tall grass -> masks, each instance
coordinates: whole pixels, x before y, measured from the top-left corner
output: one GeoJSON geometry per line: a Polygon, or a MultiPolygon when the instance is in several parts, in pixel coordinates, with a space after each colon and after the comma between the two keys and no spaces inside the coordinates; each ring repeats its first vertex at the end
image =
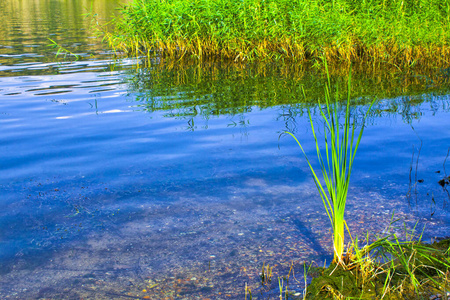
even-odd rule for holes
{"type": "MultiPolygon", "coordinates": [[[[331,222],[333,235],[334,262],[340,265],[344,265],[343,259],[345,247],[344,241],[346,224],[344,218],[347,196],[354,159],[364,131],[364,123],[367,113],[364,117],[359,133],[356,135],[356,125],[352,121],[350,110],[350,97],[351,75],[349,75],[347,100],[344,111],[344,122],[340,123],[340,115],[341,111],[338,96],[333,99],[330,91],[331,85],[330,80],[325,87],[325,108],[322,107],[319,99],[319,105],[320,113],[323,119],[325,128],[324,133],[325,157],[322,153],[311,113],[308,109],[309,119],[315,142],[317,156],[324,185],[322,182],[298,139],[291,132],[285,132],[294,138],[300,147],[307,161],[316,186],[318,190],[327,214],[331,222]]],[[[368,110],[369,111],[374,102],[373,101],[368,110]]],[[[327,65],[325,62],[325,67],[327,70],[327,65]]]]}
{"type": "Polygon", "coordinates": [[[135,0],[122,8],[120,17],[114,20],[116,27],[114,31],[105,33],[105,37],[114,48],[134,55],[155,53],[173,58],[194,57],[201,60],[221,58],[239,61],[268,60],[306,61],[325,56],[329,62],[362,62],[374,64],[385,63],[399,67],[444,65],[450,63],[450,0],[189,0],[135,0]]]}
{"type": "MultiPolygon", "coordinates": [[[[309,121],[314,139],[320,171],[315,170],[300,141],[291,132],[285,132],[295,139],[304,155],[332,227],[332,233],[334,257],[331,267],[323,270],[322,275],[313,280],[308,288],[310,299],[324,298],[331,295],[335,298],[344,299],[355,297],[362,299],[375,297],[398,299],[398,295],[409,295],[404,299],[417,298],[420,294],[428,298],[433,293],[446,292],[450,265],[449,254],[450,249],[448,245],[426,245],[421,242],[421,235],[416,239],[415,227],[410,232],[405,228],[405,240],[401,240],[396,233],[398,229],[391,226],[397,221],[392,218],[384,236],[376,236],[374,242],[367,233],[366,239],[367,245],[361,248],[357,236],[354,240],[350,234],[351,242],[345,253],[345,229],[350,233],[345,220],[345,210],[348,191],[355,156],[363,135],[366,119],[375,101],[370,104],[359,126],[359,133],[355,120],[351,115],[350,105],[351,75],[350,71],[348,82],[347,98],[345,106],[341,108],[338,91],[333,97],[329,77],[325,89],[325,103],[319,103],[319,109],[324,125],[324,148],[319,141],[311,112],[308,108],[309,121]],[[336,275],[332,276],[337,269],[336,275]]],[[[325,69],[328,74],[327,64],[325,59],[325,69]]]]}

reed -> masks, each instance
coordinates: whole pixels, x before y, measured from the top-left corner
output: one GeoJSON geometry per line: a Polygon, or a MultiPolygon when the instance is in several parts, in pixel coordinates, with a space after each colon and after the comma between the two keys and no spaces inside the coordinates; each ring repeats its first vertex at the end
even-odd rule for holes
{"type": "Polygon", "coordinates": [[[179,59],[184,57],[195,58],[202,61],[210,59],[225,59],[237,61],[271,60],[297,61],[301,62],[315,60],[325,56],[329,63],[362,62],[375,65],[380,63],[392,65],[399,68],[417,66],[442,66],[450,63],[450,0],[443,0],[249,0],[134,0],[121,9],[121,15],[113,21],[116,28],[112,31],[104,30],[105,38],[115,50],[125,52],[130,55],[143,55],[154,54],[179,59]]]}
{"type": "MultiPolygon", "coordinates": [[[[354,159],[364,131],[364,122],[369,111],[374,102],[372,102],[365,116],[358,134],[356,135],[356,126],[352,120],[350,114],[350,98],[351,72],[348,81],[348,90],[347,99],[344,112],[344,120],[343,125],[340,121],[340,105],[337,97],[332,98],[330,89],[331,85],[329,80],[325,87],[325,108],[323,109],[319,99],[319,106],[320,114],[324,122],[324,131],[325,157],[322,153],[310,109],[308,112],[312,133],[314,137],[317,156],[324,185],[322,182],[310,161],[298,139],[291,132],[285,132],[294,138],[300,147],[306,159],[315,183],[332,226],[334,257],[333,262],[338,264],[344,266],[344,257],[345,243],[344,245],[346,223],[344,218],[347,196],[354,159]]],[[[327,71],[327,64],[325,59],[325,68],[327,71]]]]}
{"type": "MultiPolygon", "coordinates": [[[[411,230],[404,229],[405,236],[402,240],[397,233],[400,228],[393,226],[398,220],[394,220],[394,213],[384,235],[372,237],[368,234],[365,240],[367,244],[360,248],[358,237],[352,237],[345,221],[345,207],[354,159],[362,137],[366,119],[375,101],[370,104],[360,124],[359,133],[355,120],[351,118],[350,104],[351,70],[348,81],[347,98],[344,108],[341,108],[338,91],[333,98],[329,76],[325,89],[325,103],[317,103],[324,125],[324,148],[320,144],[311,111],[308,109],[309,120],[314,140],[320,171],[315,170],[299,140],[291,132],[285,132],[294,138],[304,155],[327,214],[331,222],[334,256],[332,264],[327,268],[322,269],[322,275],[313,279],[303,299],[348,299],[352,298],[367,299],[371,298],[384,299],[404,299],[399,296],[409,295],[405,299],[429,298],[434,294],[445,293],[449,282],[448,276],[450,266],[448,241],[431,245],[422,243],[422,234],[416,235],[416,226],[411,230]],[[349,249],[345,249],[345,232],[346,228],[350,235],[349,249]]],[[[327,61],[324,60],[325,71],[328,75],[327,61]]]]}

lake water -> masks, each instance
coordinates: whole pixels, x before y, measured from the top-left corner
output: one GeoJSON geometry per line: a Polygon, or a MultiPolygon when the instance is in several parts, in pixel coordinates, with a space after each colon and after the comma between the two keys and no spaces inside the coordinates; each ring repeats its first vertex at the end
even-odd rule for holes
{"type": "MultiPolygon", "coordinates": [[[[273,64],[264,66],[215,64],[183,66],[153,58],[146,67],[136,68],[140,61],[131,59],[116,60],[90,27],[90,19],[81,16],[92,8],[102,23],[110,19],[120,2],[111,0],[37,1],[3,0],[0,4],[0,220],[0,299],[243,299],[245,283],[263,300],[274,296],[270,288],[261,288],[259,273],[264,262],[274,266],[274,277],[287,275],[292,264],[290,289],[301,292],[303,261],[314,261],[321,265],[331,259],[329,223],[301,152],[293,139],[279,134],[286,130],[295,133],[313,160],[315,153],[306,108],[311,107],[316,125],[321,127],[315,102],[323,93],[324,76],[317,69],[286,68],[273,64]],[[50,38],[77,56],[55,57],[57,50],[48,46],[50,38]],[[302,85],[310,101],[302,100],[302,85]]],[[[346,214],[350,228],[354,234],[381,232],[388,224],[392,214],[410,226],[418,222],[426,241],[450,236],[450,195],[437,181],[450,174],[450,159],[446,159],[450,145],[450,99],[448,70],[437,70],[433,75],[423,73],[354,75],[352,114],[359,115],[366,110],[368,101],[376,96],[378,101],[368,121],[354,167],[346,214]]],[[[332,78],[337,86],[345,86],[346,79],[338,76],[332,78]]]]}

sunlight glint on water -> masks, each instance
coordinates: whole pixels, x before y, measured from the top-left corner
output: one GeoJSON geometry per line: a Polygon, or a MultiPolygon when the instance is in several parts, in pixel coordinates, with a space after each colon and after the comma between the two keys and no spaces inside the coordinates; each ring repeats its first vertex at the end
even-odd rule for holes
{"type": "MultiPolygon", "coordinates": [[[[320,78],[314,70],[299,79],[285,74],[273,65],[261,72],[257,67],[243,70],[225,66],[200,69],[165,68],[154,64],[148,69],[134,71],[135,60],[113,61],[105,48],[88,29],[88,22],[59,1],[38,2],[9,0],[1,2],[0,17],[5,27],[0,36],[0,125],[0,298],[84,298],[109,299],[130,293],[138,297],[162,298],[174,291],[186,298],[196,295],[217,299],[242,296],[244,282],[256,287],[261,263],[279,264],[276,271],[283,275],[293,260],[300,273],[302,261],[331,259],[327,219],[297,145],[279,133],[285,130],[293,131],[311,154],[315,153],[306,113],[307,106],[318,112],[315,104],[301,103],[301,84],[314,101],[323,91],[320,78]],[[53,56],[55,51],[47,47],[49,36],[82,55],[79,61],[64,61],[53,56]],[[18,14],[33,8],[36,15],[18,14]],[[149,295],[141,291],[156,284],[149,295]],[[47,8],[56,10],[47,15],[47,8]]],[[[449,236],[449,194],[436,183],[444,177],[443,163],[450,145],[449,89],[428,93],[425,83],[419,81],[405,96],[394,92],[383,98],[368,123],[355,164],[348,202],[348,223],[355,233],[383,230],[393,211],[408,224],[426,224],[425,239],[449,236]]],[[[355,92],[379,89],[368,79],[355,79],[355,92]]],[[[95,1],[96,8],[111,16],[114,6],[111,1],[95,1]]],[[[71,1],[74,7],[89,7],[88,1],[71,1]]],[[[360,105],[352,108],[355,115],[366,106],[360,105]]]]}

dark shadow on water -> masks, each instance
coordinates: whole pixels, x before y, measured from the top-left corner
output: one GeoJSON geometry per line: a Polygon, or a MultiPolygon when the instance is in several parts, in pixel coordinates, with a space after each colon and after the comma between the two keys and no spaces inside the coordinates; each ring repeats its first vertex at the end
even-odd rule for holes
{"type": "Polygon", "coordinates": [[[314,236],[314,233],[297,217],[293,217],[292,220],[294,224],[298,229],[301,233],[301,235],[308,244],[310,244],[311,248],[316,250],[320,258],[322,258],[330,261],[331,256],[329,254],[320,244],[314,236]]]}

